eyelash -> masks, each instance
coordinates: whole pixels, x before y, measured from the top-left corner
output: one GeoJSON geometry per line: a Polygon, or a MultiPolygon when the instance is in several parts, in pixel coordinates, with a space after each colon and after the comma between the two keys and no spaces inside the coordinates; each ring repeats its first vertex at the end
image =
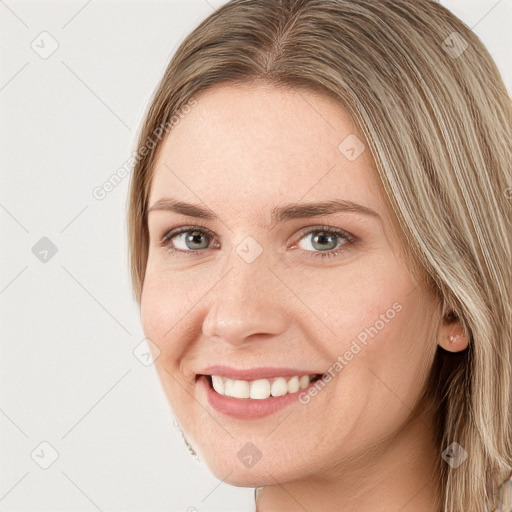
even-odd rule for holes
{"type": "MultiPolygon", "coordinates": [[[[305,251],[312,257],[317,257],[324,258],[336,256],[345,250],[345,246],[355,244],[357,240],[354,236],[344,230],[333,228],[326,226],[313,226],[310,230],[302,234],[299,242],[306,236],[316,232],[320,232],[327,235],[336,235],[345,241],[339,248],[326,251],[305,251]]],[[[171,247],[171,239],[180,234],[187,232],[198,232],[211,238],[215,237],[214,233],[205,227],[195,226],[184,226],[172,229],[164,234],[160,242],[160,246],[165,248],[170,254],[174,255],[179,254],[184,254],[188,256],[193,256],[202,252],[204,250],[193,250],[185,251],[171,247]]]]}

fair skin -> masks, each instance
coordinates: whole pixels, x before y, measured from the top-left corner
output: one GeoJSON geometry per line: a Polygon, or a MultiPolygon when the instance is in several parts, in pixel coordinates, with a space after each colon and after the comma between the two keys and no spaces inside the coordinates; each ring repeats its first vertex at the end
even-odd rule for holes
{"type": "Polygon", "coordinates": [[[444,322],[439,305],[402,258],[389,210],[381,194],[374,163],[366,141],[347,112],[333,99],[310,91],[292,92],[265,86],[219,86],[197,96],[198,104],[173,128],[161,147],[148,200],[149,207],[166,197],[207,207],[217,215],[218,219],[200,219],[172,211],[154,209],[148,214],[149,252],[141,302],[141,320],[145,334],[161,351],[155,365],[174,413],[187,439],[213,474],[233,486],[264,487],[257,502],[259,512],[327,510],[397,512],[433,512],[434,485],[429,472],[439,454],[433,440],[431,418],[412,414],[428,375],[438,344],[451,351],[464,350],[468,340],[462,336],[450,343],[449,336],[463,333],[458,323],[444,322]],[[401,308],[308,404],[293,403],[263,418],[239,419],[216,411],[209,403],[195,376],[209,365],[218,364],[244,369],[256,367],[300,368],[309,373],[324,373],[347,350],[358,334],[371,326],[397,302],[401,308]],[[373,209],[380,217],[349,211],[288,219],[271,226],[271,209],[291,203],[308,203],[344,199],[373,209]],[[173,255],[159,242],[170,229],[189,225],[192,231],[205,228],[215,236],[204,234],[187,246],[184,236],[176,235],[169,244],[183,251],[173,255]],[[347,136],[355,134],[367,148],[353,161],[337,148],[347,136]],[[237,246],[250,235],[264,250],[250,264],[236,252],[237,246]],[[242,464],[236,454],[250,441],[263,456],[252,468],[242,464]],[[339,236],[314,243],[323,226],[346,231],[358,240],[352,245],[339,236]],[[330,257],[314,256],[326,250],[339,253],[330,257]],[[437,329],[434,336],[427,331],[430,320],[437,329]]]}

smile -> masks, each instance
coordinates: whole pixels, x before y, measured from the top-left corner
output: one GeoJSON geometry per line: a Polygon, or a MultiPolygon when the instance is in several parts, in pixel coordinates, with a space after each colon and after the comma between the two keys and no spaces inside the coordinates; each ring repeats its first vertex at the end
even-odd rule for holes
{"type": "Polygon", "coordinates": [[[287,377],[277,377],[270,379],[260,379],[249,381],[248,380],[232,379],[217,375],[207,376],[207,377],[213,388],[219,395],[241,399],[245,399],[262,400],[271,397],[278,397],[295,393],[300,390],[305,388],[312,382],[321,377],[320,373],[312,375],[307,375],[287,377]]]}
{"type": "Polygon", "coordinates": [[[295,403],[299,404],[299,394],[307,392],[310,387],[314,386],[316,381],[321,378],[323,374],[316,374],[286,377],[274,377],[266,379],[261,378],[253,380],[232,379],[224,376],[203,374],[197,376],[196,383],[198,392],[203,395],[214,412],[244,420],[255,420],[275,413],[286,407],[295,403]]]}

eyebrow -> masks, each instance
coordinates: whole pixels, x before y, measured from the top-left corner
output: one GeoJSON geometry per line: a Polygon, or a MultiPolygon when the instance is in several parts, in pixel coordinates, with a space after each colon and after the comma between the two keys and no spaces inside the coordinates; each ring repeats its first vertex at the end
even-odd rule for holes
{"type": "MultiPolygon", "coordinates": [[[[381,221],[380,215],[377,212],[366,206],[349,201],[340,199],[334,199],[320,202],[293,203],[273,208],[271,214],[271,226],[291,219],[306,218],[332,214],[342,212],[354,212],[373,217],[381,221]]],[[[164,198],[153,204],[148,210],[148,214],[152,211],[160,210],[169,211],[188,216],[208,220],[218,220],[219,218],[212,210],[207,207],[177,200],[173,198],[164,198]]]]}

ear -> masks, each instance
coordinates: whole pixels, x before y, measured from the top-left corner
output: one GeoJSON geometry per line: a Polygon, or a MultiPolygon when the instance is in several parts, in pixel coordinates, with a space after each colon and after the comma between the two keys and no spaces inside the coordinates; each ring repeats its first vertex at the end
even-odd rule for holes
{"type": "Polygon", "coordinates": [[[464,330],[462,323],[453,311],[450,311],[444,315],[442,324],[439,331],[438,340],[437,344],[449,352],[459,352],[465,350],[469,344],[469,335],[464,330]]]}

